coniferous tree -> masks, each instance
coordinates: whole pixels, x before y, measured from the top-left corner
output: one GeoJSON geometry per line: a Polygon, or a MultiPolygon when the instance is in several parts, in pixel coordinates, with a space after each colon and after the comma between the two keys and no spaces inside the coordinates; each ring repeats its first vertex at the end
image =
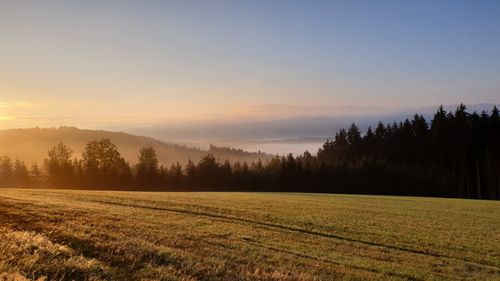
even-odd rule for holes
{"type": "MultiPolygon", "coordinates": [[[[229,160],[221,163],[211,154],[205,155],[198,164],[190,160],[184,168],[178,163],[168,168],[160,165],[153,147],[142,148],[133,171],[121,156],[116,146],[107,139],[89,142],[86,146],[81,159],[72,159],[72,150],[61,143],[51,149],[44,164],[48,187],[76,187],[78,182],[82,188],[129,188],[133,182],[137,184],[134,188],[164,190],[171,188],[187,190],[253,190],[327,192],[436,196],[451,196],[473,198],[500,199],[500,114],[495,106],[491,112],[467,113],[465,105],[461,105],[450,113],[439,107],[429,125],[422,115],[415,114],[412,119],[385,125],[379,121],[374,131],[370,126],[363,135],[357,125],[353,123],[348,130],[340,129],[333,140],[327,140],[314,156],[307,151],[300,155],[275,156],[269,162],[236,162],[231,164],[229,160]]],[[[42,171],[35,165],[28,171],[23,162],[17,159],[13,164],[9,157],[0,157],[0,186],[27,186],[44,182],[42,171]]],[[[221,148],[211,147],[211,151],[218,152],[221,148]]]]}
{"type": "Polygon", "coordinates": [[[0,156],[0,186],[8,186],[13,184],[13,166],[10,157],[6,156],[0,156]]]}
{"type": "Polygon", "coordinates": [[[17,158],[13,166],[13,180],[16,186],[22,187],[26,187],[30,186],[31,183],[28,169],[25,164],[25,163],[21,161],[17,158]]]}
{"type": "Polygon", "coordinates": [[[43,184],[44,180],[44,175],[42,171],[39,167],[37,163],[34,163],[31,167],[29,171],[30,182],[35,186],[39,186],[43,184]]]}
{"type": "Polygon", "coordinates": [[[184,175],[184,170],[182,166],[177,162],[176,164],[172,164],[170,168],[169,167],[167,185],[172,185],[176,187],[178,187],[183,184],[182,183],[184,175]]]}

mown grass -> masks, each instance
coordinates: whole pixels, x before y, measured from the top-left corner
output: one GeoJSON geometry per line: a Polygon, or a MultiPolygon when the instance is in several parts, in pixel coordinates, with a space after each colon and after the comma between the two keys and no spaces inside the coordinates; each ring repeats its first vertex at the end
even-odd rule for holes
{"type": "Polygon", "coordinates": [[[291,280],[500,280],[500,202],[468,200],[379,196],[364,196],[270,193],[161,193],[2,189],[0,195],[0,280],[291,280]]]}

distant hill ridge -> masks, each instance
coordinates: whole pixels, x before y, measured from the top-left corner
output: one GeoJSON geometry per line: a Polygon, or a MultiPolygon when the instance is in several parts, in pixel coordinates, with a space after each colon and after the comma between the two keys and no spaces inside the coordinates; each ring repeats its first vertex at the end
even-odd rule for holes
{"type": "Polygon", "coordinates": [[[118,149],[125,159],[131,163],[135,163],[138,154],[141,147],[148,145],[153,146],[156,150],[161,164],[168,165],[177,162],[184,164],[190,159],[196,163],[204,155],[211,153],[218,159],[222,161],[229,160],[230,162],[243,161],[249,162],[261,160],[265,161],[271,158],[271,155],[263,153],[247,152],[239,149],[211,146],[209,150],[205,150],[161,141],[148,137],[134,135],[122,132],[116,132],[100,130],[91,130],[81,129],[74,127],[61,127],[57,128],[37,128],[0,130],[0,155],[7,155],[14,159],[18,158],[28,163],[42,163],[43,159],[47,157],[47,151],[53,146],[61,142],[72,148],[74,152],[73,156],[79,158],[87,141],[108,138],[117,145],[118,149]]]}

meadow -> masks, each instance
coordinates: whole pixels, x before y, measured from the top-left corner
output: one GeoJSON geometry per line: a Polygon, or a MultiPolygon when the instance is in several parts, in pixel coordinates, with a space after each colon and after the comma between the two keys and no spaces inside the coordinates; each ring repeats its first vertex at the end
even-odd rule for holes
{"type": "Polygon", "coordinates": [[[186,193],[81,191],[21,189],[0,189],[0,280],[350,280],[500,280],[500,202],[496,201],[382,196],[275,193],[186,193]]]}

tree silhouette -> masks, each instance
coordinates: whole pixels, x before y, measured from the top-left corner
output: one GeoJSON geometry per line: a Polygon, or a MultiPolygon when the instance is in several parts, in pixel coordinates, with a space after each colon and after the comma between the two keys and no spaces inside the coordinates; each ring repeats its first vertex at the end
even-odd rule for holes
{"type": "Polygon", "coordinates": [[[74,171],[73,166],[71,162],[72,153],[73,153],[71,149],[62,143],[59,143],[48,151],[48,159],[45,159],[44,164],[47,174],[48,182],[52,185],[56,187],[63,187],[61,186],[69,187],[74,186],[74,171]]]}
{"type": "Polygon", "coordinates": [[[31,182],[31,181],[28,169],[25,164],[25,163],[21,161],[17,158],[13,166],[13,180],[17,186],[25,187],[30,186],[31,182]]]}
{"type": "Polygon", "coordinates": [[[102,139],[100,140],[91,141],[87,143],[82,154],[81,169],[86,181],[89,183],[100,186],[115,186],[119,187],[120,185],[125,183],[130,174],[130,169],[128,165],[117,149],[116,145],[112,143],[110,139],[102,139]]]}
{"type": "Polygon", "coordinates": [[[0,156],[0,186],[8,186],[13,184],[13,171],[12,162],[9,156],[0,156]]]}
{"type": "Polygon", "coordinates": [[[138,156],[138,162],[135,167],[136,176],[137,184],[141,186],[148,187],[157,186],[159,183],[159,173],[158,160],[156,152],[152,146],[148,146],[141,148],[140,152],[138,156]]]}
{"type": "Polygon", "coordinates": [[[44,175],[42,171],[39,167],[38,164],[34,163],[31,167],[29,171],[30,182],[34,185],[39,185],[43,184],[44,180],[44,175]]]}
{"type": "MultiPolygon", "coordinates": [[[[72,150],[61,143],[49,150],[48,157],[44,162],[45,172],[33,165],[29,171],[21,160],[13,162],[6,156],[0,157],[0,186],[22,186],[39,185],[45,182],[50,187],[112,188],[146,190],[229,190],[317,192],[383,194],[500,199],[500,113],[496,105],[491,112],[468,113],[464,105],[459,105],[455,111],[448,112],[439,107],[430,123],[421,115],[416,114],[410,119],[385,125],[380,121],[373,130],[370,126],[364,134],[354,122],[348,130],[340,129],[332,140],[326,140],[315,156],[307,151],[300,155],[276,156],[266,162],[231,162],[227,160],[221,163],[209,152],[197,164],[190,160],[184,168],[178,163],[168,168],[160,166],[155,150],[150,145],[139,150],[138,161],[132,170],[120,154],[116,146],[108,139],[97,140],[87,143],[81,157],[72,159],[72,150]]],[[[228,149],[212,146],[211,151],[217,152],[228,149]]]]}

